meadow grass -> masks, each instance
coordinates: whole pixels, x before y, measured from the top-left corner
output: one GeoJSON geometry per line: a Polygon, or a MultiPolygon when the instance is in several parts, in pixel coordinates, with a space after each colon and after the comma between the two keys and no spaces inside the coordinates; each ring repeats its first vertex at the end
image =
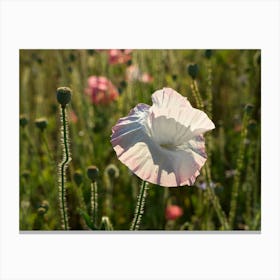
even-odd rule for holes
{"type": "Polygon", "coordinates": [[[57,165],[62,159],[60,136],[60,109],[56,100],[56,89],[62,86],[66,86],[72,89],[72,101],[67,106],[67,111],[72,160],[65,173],[67,183],[65,187],[69,227],[73,230],[86,230],[98,228],[104,230],[127,230],[131,227],[141,183],[140,179],[134,175],[118,160],[110,142],[111,129],[120,117],[126,116],[131,109],[139,103],[151,104],[151,94],[156,90],[165,87],[171,87],[188,98],[193,106],[204,110],[216,125],[216,129],[206,135],[208,161],[193,187],[167,188],[150,184],[146,200],[145,209],[139,230],[221,230],[225,229],[242,230],[261,230],[261,224],[261,67],[259,50],[215,50],[211,52],[203,50],[133,50],[131,62],[119,64],[109,64],[107,51],[85,50],[20,50],[20,200],[20,230],[62,230],[58,198],[59,194],[57,186],[57,165]],[[92,104],[90,98],[84,92],[87,85],[87,78],[92,75],[108,77],[121,93],[118,99],[108,104],[92,104]],[[129,64],[137,65],[142,72],[147,72],[153,77],[152,81],[146,83],[140,80],[127,80],[126,73],[129,64]],[[183,210],[183,215],[169,224],[165,216],[165,208],[169,203],[179,205],[183,210]],[[97,201],[92,202],[93,182],[87,175],[88,166],[93,165],[99,169],[99,175],[94,183],[98,186],[97,201]],[[198,65],[198,70],[195,79],[189,75],[188,65],[198,65]],[[38,127],[38,119],[47,121],[43,130],[38,127]],[[112,165],[116,168],[118,175],[107,172],[112,165]],[[93,205],[98,216],[98,223],[94,215],[93,205]],[[248,115],[248,103],[252,106],[248,115]],[[229,223],[227,228],[224,221],[229,223]]]}

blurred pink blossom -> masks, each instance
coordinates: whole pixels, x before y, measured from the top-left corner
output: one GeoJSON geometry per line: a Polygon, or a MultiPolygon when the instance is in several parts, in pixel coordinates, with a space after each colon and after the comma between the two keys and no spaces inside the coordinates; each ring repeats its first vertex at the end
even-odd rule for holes
{"type": "Polygon", "coordinates": [[[166,207],[166,208],[165,214],[166,220],[175,220],[183,215],[183,211],[182,208],[176,205],[170,205],[166,207]]]}
{"type": "Polygon", "coordinates": [[[126,165],[130,170],[143,180],[155,184],[167,187],[171,187],[189,185],[193,185],[202,167],[205,163],[207,157],[205,149],[204,133],[215,128],[214,124],[203,111],[193,108],[187,99],[171,88],[164,88],[153,93],[152,97],[153,105],[139,104],[131,110],[128,116],[119,119],[117,123],[112,129],[111,142],[116,153],[120,161],[126,165]]]}
{"type": "Polygon", "coordinates": [[[70,122],[74,123],[74,124],[78,122],[78,118],[76,114],[73,110],[71,110],[69,116],[69,118],[70,122]]]}
{"type": "Polygon", "coordinates": [[[137,65],[130,65],[126,70],[126,80],[129,82],[135,81],[139,81],[145,83],[149,83],[153,81],[153,77],[147,73],[142,73],[137,65]]]}
{"type": "Polygon", "coordinates": [[[93,104],[108,104],[113,101],[117,99],[119,97],[119,93],[117,89],[112,83],[110,80],[105,77],[101,76],[90,76],[88,79],[88,86],[85,90],[85,93],[91,97],[91,100],[93,104]]]}
{"type": "Polygon", "coordinates": [[[110,49],[112,50],[108,50],[109,58],[109,63],[112,64],[122,64],[126,63],[132,59],[131,53],[132,55],[132,50],[128,49],[123,50],[115,49],[110,49]]]}

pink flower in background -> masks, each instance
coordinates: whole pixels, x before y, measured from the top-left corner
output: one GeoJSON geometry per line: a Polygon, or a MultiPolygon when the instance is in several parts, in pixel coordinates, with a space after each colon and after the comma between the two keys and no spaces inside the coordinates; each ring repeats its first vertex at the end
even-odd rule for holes
{"type": "Polygon", "coordinates": [[[109,58],[109,63],[112,64],[122,64],[127,62],[131,60],[132,58],[131,53],[132,55],[132,50],[128,49],[124,50],[114,49],[110,49],[112,50],[108,50],[109,58]]]}
{"type": "Polygon", "coordinates": [[[78,122],[78,118],[76,114],[72,109],[70,112],[69,118],[70,122],[74,123],[74,124],[78,122]]]}
{"type": "Polygon", "coordinates": [[[189,101],[184,97],[171,88],[164,88],[153,93],[152,97],[153,105],[139,104],[131,110],[128,116],[120,119],[112,129],[111,142],[116,153],[120,161],[126,165],[130,170],[143,180],[158,185],[169,187],[188,185],[194,184],[196,177],[200,174],[200,170],[206,161],[205,143],[202,134],[215,128],[215,126],[205,113],[192,107],[189,101]]]}
{"type": "Polygon", "coordinates": [[[117,99],[119,95],[117,88],[113,85],[111,81],[105,77],[101,76],[90,76],[88,79],[88,86],[85,90],[85,93],[89,95],[93,104],[108,104],[113,101],[117,99]]]}
{"type": "Polygon", "coordinates": [[[145,83],[149,83],[153,81],[153,77],[147,73],[142,73],[137,65],[130,65],[126,70],[126,80],[129,82],[135,81],[139,81],[145,83]]]}
{"type": "Polygon", "coordinates": [[[171,205],[167,206],[165,213],[165,216],[166,220],[175,220],[183,215],[183,211],[182,208],[176,205],[171,205]]]}
{"type": "Polygon", "coordinates": [[[145,72],[145,73],[142,74],[141,81],[144,83],[151,83],[153,81],[153,77],[149,74],[145,72]]]}

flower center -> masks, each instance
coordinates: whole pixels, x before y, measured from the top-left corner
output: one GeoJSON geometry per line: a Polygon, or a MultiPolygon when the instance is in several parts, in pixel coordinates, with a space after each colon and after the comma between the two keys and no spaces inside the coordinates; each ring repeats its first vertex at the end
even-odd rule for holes
{"type": "Polygon", "coordinates": [[[177,149],[176,145],[175,145],[171,143],[162,143],[164,144],[160,144],[160,148],[161,147],[168,150],[176,150],[177,149]]]}

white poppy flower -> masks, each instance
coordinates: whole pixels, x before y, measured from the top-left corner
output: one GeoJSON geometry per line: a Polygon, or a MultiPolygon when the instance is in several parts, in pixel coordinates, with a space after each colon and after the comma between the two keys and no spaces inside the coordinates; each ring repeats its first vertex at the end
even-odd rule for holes
{"type": "Polygon", "coordinates": [[[174,90],[170,88],[164,88],[153,93],[152,97],[153,105],[139,104],[131,110],[127,117],[120,118],[116,125],[112,129],[111,142],[116,153],[120,161],[126,165],[130,170],[143,180],[155,184],[167,187],[190,185],[194,184],[196,177],[200,174],[200,170],[206,160],[205,143],[202,134],[215,128],[215,126],[205,113],[200,110],[193,108],[187,98],[182,96],[174,90]]]}

